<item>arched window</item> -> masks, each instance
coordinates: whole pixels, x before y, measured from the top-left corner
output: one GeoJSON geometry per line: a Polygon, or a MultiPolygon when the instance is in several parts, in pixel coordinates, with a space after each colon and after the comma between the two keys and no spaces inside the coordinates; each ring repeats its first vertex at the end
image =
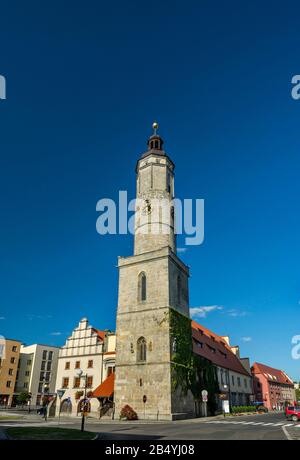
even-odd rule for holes
{"type": "Polygon", "coordinates": [[[147,357],[147,348],[146,341],[144,337],[140,337],[137,342],[137,361],[140,362],[145,362],[147,357]]]}
{"type": "Polygon", "coordinates": [[[142,302],[145,301],[146,301],[147,295],[147,282],[146,275],[143,271],[141,274],[140,272],[138,283],[138,300],[142,302]]]}

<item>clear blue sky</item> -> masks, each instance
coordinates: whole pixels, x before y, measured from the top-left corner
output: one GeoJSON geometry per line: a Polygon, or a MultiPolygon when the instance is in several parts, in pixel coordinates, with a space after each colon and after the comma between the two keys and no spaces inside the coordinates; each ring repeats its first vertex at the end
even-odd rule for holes
{"type": "Polygon", "coordinates": [[[0,50],[0,74],[7,78],[7,101],[0,101],[0,318],[0,333],[30,342],[61,344],[83,316],[87,316],[95,327],[114,329],[117,303],[117,256],[132,254],[132,236],[99,236],[95,229],[97,200],[104,197],[116,198],[119,190],[128,190],[130,198],[134,197],[136,159],[145,149],[153,119],[159,120],[167,151],[176,164],[176,194],[182,198],[204,198],[206,205],[205,244],[189,248],[181,257],[191,268],[190,293],[191,307],[212,306],[223,307],[198,320],[218,333],[231,335],[233,344],[240,344],[244,356],[286,370],[294,378],[300,379],[300,362],[291,359],[291,338],[300,333],[299,306],[300,142],[299,132],[300,102],[290,97],[292,75],[300,74],[299,1],[261,2],[178,0],[150,1],[31,1],[4,2],[1,7],[0,50]]]}

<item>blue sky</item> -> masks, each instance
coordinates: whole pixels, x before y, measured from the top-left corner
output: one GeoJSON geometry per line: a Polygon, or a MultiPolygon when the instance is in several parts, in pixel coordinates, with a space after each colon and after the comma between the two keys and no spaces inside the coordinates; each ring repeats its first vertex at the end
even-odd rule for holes
{"type": "Polygon", "coordinates": [[[117,256],[132,254],[132,236],[99,236],[95,229],[97,200],[106,197],[116,199],[120,190],[128,190],[129,197],[135,197],[135,161],[145,149],[153,120],[158,119],[167,152],[176,164],[176,193],[179,198],[205,198],[205,241],[203,245],[189,248],[180,256],[191,268],[190,291],[191,308],[210,307],[198,321],[222,335],[230,334],[233,344],[240,344],[243,356],[286,370],[294,378],[300,379],[299,362],[291,359],[292,336],[300,334],[299,307],[300,141],[299,134],[300,102],[291,98],[291,77],[300,73],[299,49],[300,43],[299,28],[300,6],[295,2],[217,2],[190,0],[184,3],[176,0],[141,2],[136,0],[107,2],[92,1],[40,2],[31,0],[27,2],[15,1],[1,5],[0,54],[0,74],[7,79],[7,101],[0,100],[0,318],[0,334],[26,341],[61,345],[82,316],[87,316],[95,327],[114,329],[117,303],[117,256]]]}

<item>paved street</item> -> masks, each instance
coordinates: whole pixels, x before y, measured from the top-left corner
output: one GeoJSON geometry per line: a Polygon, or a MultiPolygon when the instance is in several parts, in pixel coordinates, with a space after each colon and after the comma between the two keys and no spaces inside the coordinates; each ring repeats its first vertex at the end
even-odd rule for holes
{"type": "MultiPolygon", "coordinates": [[[[115,421],[103,422],[93,419],[88,419],[86,423],[86,429],[100,434],[100,439],[105,440],[224,440],[277,440],[300,439],[300,423],[294,423],[286,420],[283,414],[267,414],[265,415],[254,415],[238,417],[229,417],[225,419],[220,418],[216,419],[196,419],[187,421],[165,422],[119,422],[115,421]]],[[[20,420],[8,421],[0,421],[0,429],[10,426],[57,426],[58,421],[53,419],[45,422],[33,415],[20,420]]],[[[71,428],[80,429],[80,418],[62,418],[60,424],[65,428],[71,428]]]]}

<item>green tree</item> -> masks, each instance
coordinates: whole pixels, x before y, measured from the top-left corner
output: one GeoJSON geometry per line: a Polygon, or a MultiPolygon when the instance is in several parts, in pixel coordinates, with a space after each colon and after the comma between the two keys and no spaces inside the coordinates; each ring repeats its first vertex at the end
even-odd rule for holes
{"type": "Polygon", "coordinates": [[[296,401],[300,401],[300,389],[297,389],[296,392],[296,401]]]}
{"type": "Polygon", "coordinates": [[[31,394],[27,392],[24,392],[20,393],[17,397],[17,403],[21,405],[23,405],[27,404],[27,403],[31,398],[31,394]]]}

